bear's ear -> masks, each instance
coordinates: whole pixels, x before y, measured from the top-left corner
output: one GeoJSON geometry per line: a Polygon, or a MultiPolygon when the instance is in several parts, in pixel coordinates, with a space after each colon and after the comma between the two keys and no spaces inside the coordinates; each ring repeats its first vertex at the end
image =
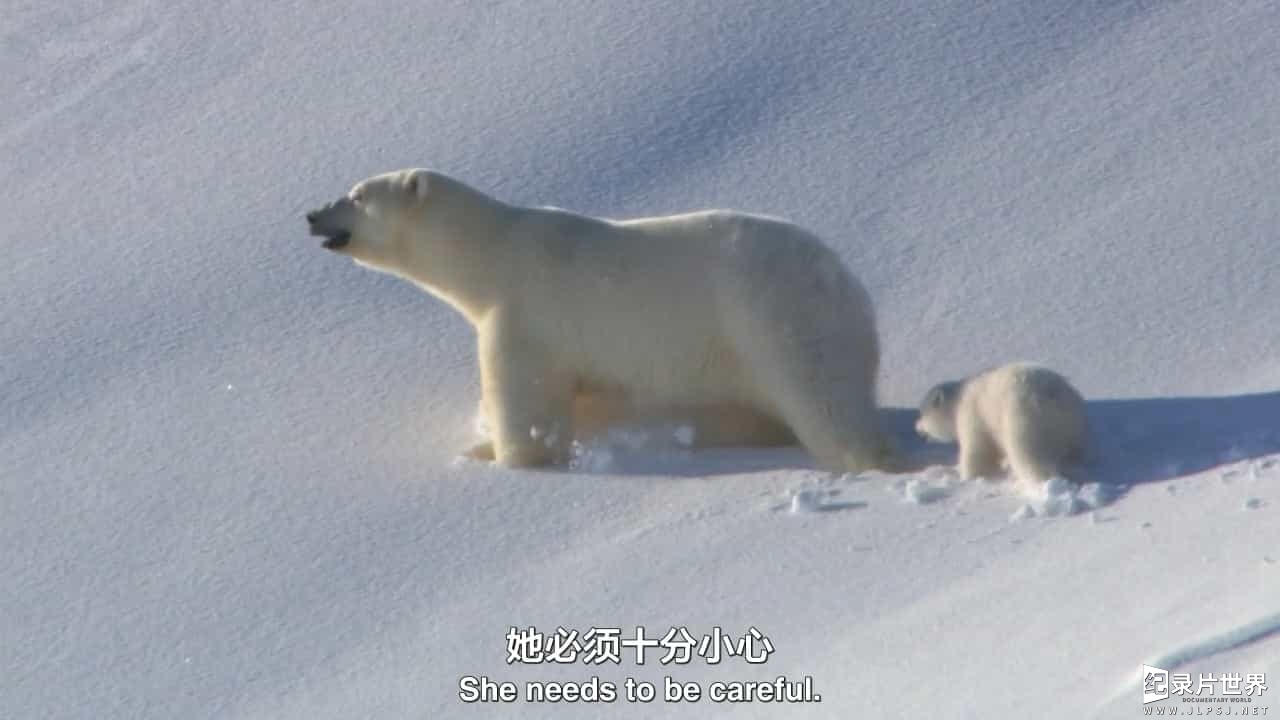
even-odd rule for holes
{"type": "Polygon", "coordinates": [[[410,176],[407,182],[407,190],[412,195],[420,202],[426,199],[430,190],[430,182],[428,174],[422,171],[414,171],[410,176]]]}

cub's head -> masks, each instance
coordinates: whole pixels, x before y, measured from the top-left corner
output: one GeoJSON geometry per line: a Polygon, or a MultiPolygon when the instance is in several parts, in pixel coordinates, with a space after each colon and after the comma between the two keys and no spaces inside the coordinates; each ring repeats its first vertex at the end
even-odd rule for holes
{"type": "Polygon", "coordinates": [[[411,250],[409,246],[421,228],[425,207],[437,189],[439,175],[423,169],[407,169],[376,175],[359,182],[344,196],[306,214],[311,235],[324,237],[322,248],[352,257],[358,263],[378,269],[391,270],[403,267],[411,250]]]}
{"type": "Polygon", "coordinates": [[[927,439],[942,442],[953,442],[955,438],[955,419],[956,409],[963,386],[963,381],[950,381],[933,386],[926,394],[919,407],[919,417],[915,425],[916,432],[927,439]]]}

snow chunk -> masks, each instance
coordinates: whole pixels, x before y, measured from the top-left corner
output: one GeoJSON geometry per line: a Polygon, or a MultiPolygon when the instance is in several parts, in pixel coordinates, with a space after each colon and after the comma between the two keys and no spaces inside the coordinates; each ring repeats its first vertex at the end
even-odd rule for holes
{"type": "Polygon", "coordinates": [[[545,447],[551,448],[558,444],[560,427],[558,423],[554,423],[548,428],[537,426],[531,426],[529,432],[530,438],[536,441],[541,440],[545,447]]]}
{"type": "Polygon", "coordinates": [[[896,479],[890,487],[891,491],[901,496],[904,501],[919,505],[931,504],[947,498],[951,495],[959,479],[952,470],[938,467],[928,468],[920,477],[904,478],[896,479]]]}
{"type": "Polygon", "coordinates": [[[1044,517],[1059,517],[1075,515],[1084,512],[1090,512],[1106,504],[1113,498],[1114,489],[1099,483],[1090,483],[1078,486],[1063,477],[1054,477],[1040,485],[1020,484],[1019,488],[1022,495],[1029,501],[1011,516],[1011,522],[1039,516],[1044,517]]]}
{"type": "Polygon", "coordinates": [[[793,493],[791,500],[790,512],[794,514],[817,512],[821,509],[823,502],[821,493],[813,490],[800,490],[793,493]]]}
{"type": "Polygon", "coordinates": [[[673,431],[673,436],[677,443],[683,447],[687,448],[692,446],[696,437],[696,427],[689,425],[680,425],[673,431]]]}
{"type": "Polygon", "coordinates": [[[1029,504],[1022,504],[1015,512],[1010,515],[1010,522],[1016,522],[1036,517],[1037,514],[1034,508],[1029,504]]]}
{"type": "Polygon", "coordinates": [[[593,443],[585,444],[575,441],[571,445],[569,466],[571,470],[590,473],[608,473],[615,467],[615,457],[611,448],[606,445],[593,443]]]}
{"type": "Polygon", "coordinates": [[[788,502],[774,508],[776,510],[786,510],[793,514],[823,513],[863,508],[867,506],[867,502],[855,500],[838,500],[841,492],[838,488],[818,488],[803,488],[793,491],[788,502]]]}
{"type": "Polygon", "coordinates": [[[915,504],[929,504],[944,499],[950,495],[951,491],[948,485],[934,485],[923,479],[918,479],[908,483],[904,493],[904,497],[915,504]]]}

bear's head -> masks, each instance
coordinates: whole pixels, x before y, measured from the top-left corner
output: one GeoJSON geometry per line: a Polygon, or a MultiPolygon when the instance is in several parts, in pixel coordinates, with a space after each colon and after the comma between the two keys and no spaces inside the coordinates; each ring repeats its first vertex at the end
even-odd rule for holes
{"type": "Polygon", "coordinates": [[[423,228],[426,206],[436,188],[432,172],[419,169],[409,169],[380,174],[360,181],[344,196],[306,214],[311,234],[325,238],[321,247],[349,256],[357,262],[375,269],[392,271],[407,266],[412,243],[423,228]]]}
{"type": "Polygon", "coordinates": [[[412,168],[379,174],[358,182],[345,196],[305,214],[312,235],[324,237],[322,248],[347,256],[363,267],[403,278],[432,293],[474,319],[490,308],[519,267],[508,259],[504,240],[521,217],[519,210],[442,173],[420,168],[412,168]]]}
{"type": "Polygon", "coordinates": [[[916,432],[927,439],[942,442],[951,442],[955,441],[956,424],[955,419],[956,409],[963,386],[962,381],[950,381],[933,386],[926,394],[919,407],[919,417],[915,425],[916,432]]]}

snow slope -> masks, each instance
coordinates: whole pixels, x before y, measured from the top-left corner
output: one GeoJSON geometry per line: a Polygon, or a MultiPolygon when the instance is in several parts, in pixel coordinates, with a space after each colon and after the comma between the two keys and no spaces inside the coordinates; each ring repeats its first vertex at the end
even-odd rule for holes
{"type": "Polygon", "coordinates": [[[1140,666],[1161,661],[1191,673],[1270,673],[1273,685],[1249,707],[1280,707],[1280,367],[1277,327],[1280,8],[1269,2],[1054,0],[677,3],[565,2],[271,3],[134,0],[6,7],[0,33],[0,179],[6,189],[0,368],[0,718],[904,717],[1119,718],[1142,716],[1140,666]],[[573,472],[505,472],[453,458],[469,437],[477,393],[472,335],[462,319],[415,289],[333,257],[306,236],[301,212],[375,171],[432,165],[510,200],[622,217],[722,205],[788,216],[825,234],[873,290],[885,335],[883,396],[909,443],[910,408],[931,383],[1017,356],[1045,361],[1068,374],[1089,397],[1100,454],[1089,491],[1064,515],[1062,498],[1022,499],[1000,484],[960,484],[945,470],[952,448],[914,448],[939,464],[914,476],[823,477],[796,451],[687,453],[665,435],[591,449],[573,472]],[[509,628],[637,627],[660,636],[673,627],[741,636],[754,626],[775,647],[765,663],[657,663],[508,665],[509,628]],[[655,702],[463,704],[460,677],[502,680],[657,680],[655,702]],[[691,683],[772,678],[812,676],[819,704],[665,704],[662,677],[691,683]]]}

